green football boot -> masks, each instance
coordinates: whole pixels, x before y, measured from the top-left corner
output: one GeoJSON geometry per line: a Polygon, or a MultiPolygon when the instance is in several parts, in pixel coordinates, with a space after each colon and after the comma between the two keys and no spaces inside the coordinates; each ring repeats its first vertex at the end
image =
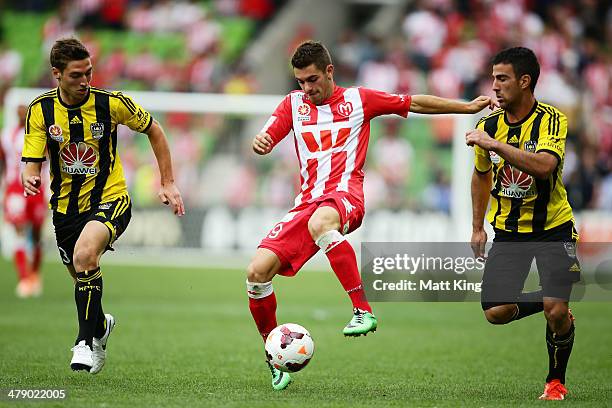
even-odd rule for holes
{"type": "Polygon", "coordinates": [[[376,331],[377,325],[377,320],[375,316],[371,313],[354,307],[354,314],[351,320],[343,330],[343,334],[346,336],[351,336],[356,337],[362,335],[367,335],[367,333],[376,331]]]}
{"type": "Polygon", "coordinates": [[[272,375],[272,388],[277,391],[285,389],[292,381],[291,377],[290,377],[289,373],[283,372],[275,368],[268,362],[267,363],[272,375]]]}

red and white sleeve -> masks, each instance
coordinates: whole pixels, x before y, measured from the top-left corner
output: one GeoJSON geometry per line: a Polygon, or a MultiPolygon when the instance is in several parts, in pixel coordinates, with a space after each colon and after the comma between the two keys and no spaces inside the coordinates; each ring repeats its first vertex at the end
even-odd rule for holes
{"type": "Polygon", "coordinates": [[[389,114],[396,114],[407,118],[411,103],[411,96],[409,95],[391,94],[384,92],[366,88],[359,88],[360,93],[363,104],[364,114],[365,120],[370,120],[378,116],[389,114]]]}
{"type": "Polygon", "coordinates": [[[275,145],[288,135],[292,128],[292,114],[291,95],[287,95],[277,107],[273,114],[270,117],[262,129],[261,133],[266,132],[272,137],[275,145]]]}

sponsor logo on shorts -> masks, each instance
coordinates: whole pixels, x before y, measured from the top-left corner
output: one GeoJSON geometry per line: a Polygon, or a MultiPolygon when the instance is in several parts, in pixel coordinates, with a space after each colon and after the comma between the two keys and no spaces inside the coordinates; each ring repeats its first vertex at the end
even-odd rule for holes
{"type": "Polygon", "coordinates": [[[108,210],[110,207],[111,209],[112,203],[102,203],[104,204],[100,204],[98,208],[102,210],[108,210]]]}
{"type": "Polygon", "coordinates": [[[344,235],[348,233],[350,226],[350,222],[348,221],[344,224],[343,229],[343,230],[342,234],[344,235]]]}
{"type": "Polygon", "coordinates": [[[58,125],[57,124],[53,124],[48,128],[48,132],[51,139],[58,142],[62,142],[64,141],[62,128],[58,125]]]}
{"type": "Polygon", "coordinates": [[[341,201],[345,208],[345,213],[347,217],[352,211],[352,210],[356,208],[356,207],[351,204],[349,200],[345,197],[341,199],[341,201]]]}
{"type": "Polygon", "coordinates": [[[60,153],[61,163],[61,170],[66,173],[72,175],[77,175],[81,174],[88,175],[95,175],[98,171],[96,165],[98,161],[98,155],[94,148],[83,142],[76,143],[71,143],[64,147],[60,153]]]}
{"type": "Polygon", "coordinates": [[[571,242],[563,242],[564,247],[566,252],[568,256],[572,258],[576,258],[576,244],[577,243],[569,241],[571,242]]]}

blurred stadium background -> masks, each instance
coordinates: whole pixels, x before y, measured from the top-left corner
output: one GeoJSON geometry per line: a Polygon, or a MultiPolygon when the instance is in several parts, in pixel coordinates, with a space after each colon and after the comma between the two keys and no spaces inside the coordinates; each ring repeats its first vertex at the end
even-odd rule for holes
{"type": "MultiPolygon", "coordinates": [[[[535,96],[558,107],[568,115],[569,129],[564,179],[584,240],[606,242],[612,240],[612,70],[611,66],[612,12],[607,1],[542,1],[514,0],[505,2],[446,0],[422,1],[398,0],[291,1],[271,0],[152,1],[124,0],[6,1],[2,5],[0,40],[0,95],[4,106],[2,121],[6,129],[14,127],[16,105],[30,101],[39,91],[23,89],[56,87],[48,68],[48,50],[57,37],[75,35],[84,41],[94,56],[94,86],[127,91],[162,123],[170,138],[176,176],[189,211],[180,221],[159,206],[156,197],[157,170],[146,138],[122,128],[119,146],[135,207],[133,223],[117,245],[129,248],[130,260],[134,254],[167,254],[171,248],[184,254],[181,259],[189,263],[242,258],[236,255],[250,254],[264,234],[291,205],[299,178],[291,142],[282,143],[270,157],[258,157],[250,151],[250,141],[285,93],[296,87],[287,61],[296,44],[313,37],[328,44],[334,58],[337,84],[355,84],[398,93],[430,93],[446,97],[470,99],[480,94],[491,94],[489,56],[507,46],[519,44],[533,48],[543,68],[535,96]]],[[[351,241],[468,241],[471,216],[469,193],[472,152],[462,144],[463,132],[475,125],[476,117],[413,117],[406,121],[387,117],[373,123],[365,189],[368,213],[364,226],[351,241]]],[[[10,245],[10,230],[5,227],[2,242],[5,255],[10,245]]],[[[51,232],[48,228],[49,253],[55,252],[51,232]]]]}
{"type": "MultiPolygon", "coordinates": [[[[258,241],[292,204],[298,173],[292,144],[288,139],[268,157],[255,156],[249,143],[285,92],[297,88],[287,61],[293,49],[302,39],[315,38],[327,43],[335,60],[337,82],[344,86],[356,84],[399,93],[429,93],[466,100],[491,91],[489,57],[503,47],[522,44],[535,50],[543,67],[536,96],[562,109],[570,119],[564,177],[583,241],[612,242],[612,13],[608,1],[464,0],[219,0],[197,1],[81,0],[51,2],[44,0],[0,0],[0,120],[5,130],[14,128],[16,106],[55,84],[48,71],[48,49],[56,38],[75,34],[82,39],[93,53],[95,86],[123,90],[154,114],[169,134],[177,181],[184,195],[188,214],[180,220],[159,204],[156,197],[157,170],[146,137],[121,129],[119,147],[135,208],[130,228],[117,244],[117,252],[104,256],[105,274],[105,310],[116,314],[119,322],[104,373],[94,379],[69,372],[67,365],[75,327],[72,287],[57,254],[51,226],[47,226],[47,261],[43,268],[45,296],[25,302],[14,298],[15,277],[10,260],[0,259],[0,310],[8,312],[0,314],[0,387],[68,388],[70,405],[115,406],[526,406],[540,394],[546,367],[542,317],[494,328],[484,321],[477,303],[376,303],[381,326],[376,335],[350,342],[339,334],[351,307],[332,273],[303,273],[296,279],[275,279],[279,302],[279,321],[298,321],[310,330],[318,344],[314,360],[285,393],[272,394],[257,334],[246,305],[243,270],[258,241]]],[[[366,174],[367,219],[351,241],[468,241],[470,224],[469,181],[472,170],[471,151],[463,145],[463,133],[476,124],[477,116],[411,117],[406,121],[389,118],[374,121],[366,174]]],[[[568,374],[572,399],[580,406],[605,406],[612,400],[610,351],[612,303],[573,303],[579,332],[568,374]]],[[[11,230],[3,224],[0,244],[5,255],[11,252],[11,230]]],[[[328,271],[326,260],[309,267],[328,271]]]]}

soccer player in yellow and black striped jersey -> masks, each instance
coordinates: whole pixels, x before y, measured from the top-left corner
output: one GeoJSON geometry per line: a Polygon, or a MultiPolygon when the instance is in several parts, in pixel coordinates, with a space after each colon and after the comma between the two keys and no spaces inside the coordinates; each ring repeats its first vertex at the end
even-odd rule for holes
{"type": "Polygon", "coordinates": [[[158,123],[129,97],[119,92],[108,92],[90,86],[93,68],[88,50],[77,39],[71,38],[56,41],[50,53],[52,71],[59,87],[41,95],[31,103],[28,110],[22,161],[27,162],[21,175],[25,195],[39,195],[41,165],[47,155],[50,161],[51,193],[50,206],[52,210],[56,239],[61,258],[74,279],[79,331],[73,350],[71,365],[72,370],[84,370],[94,374],[100,371],[105,361],[107,339],[115,324],[114,317],[103,312],[101,300],[103,283],[99,262],[102,255],[125,230],[131,217],[131,203],[117,147],[117,128],[121,123],[135,131],[147,134],[160,169],[161,183],[159,194],[161,201],[172,206],[175,214],[184,215],[184,207],[180,193],[174,183],[170,152],[165,134],[158,123]]]}
{"type": "Polygon", "coordinates": [[[567,126],[566,116],[555,107],[536,101],[534,93],[540,70],[536,56],[528,48],[517,47],[503,50],[493,58],[493,88],[501,109],[482,119],[475,130],[466,133],[466,143],[475,148],[475,169],[472,177],[473,229],[471,243],[476,257],[483,256],[487,235],[483,227],[485,212],[491,196],[491,203],[487,218],[495,232],[495,238],[487,259],[482,284],[482,306],[487,320],[494,324],[504,324],[543,311],[546,319],[546,339],[549,356],[549,369],[544,392],[539,399],[563,399],[567,393],[565,386],[565,374],[574,339],[574,320],[568,305],[573,283],[580,279],[580,266],[576,256],[574,219],[561,176],[563,165],[567,126]],[[534,257],[537,263],[542,289],[535,292],[521,293],[534,257]]]}

